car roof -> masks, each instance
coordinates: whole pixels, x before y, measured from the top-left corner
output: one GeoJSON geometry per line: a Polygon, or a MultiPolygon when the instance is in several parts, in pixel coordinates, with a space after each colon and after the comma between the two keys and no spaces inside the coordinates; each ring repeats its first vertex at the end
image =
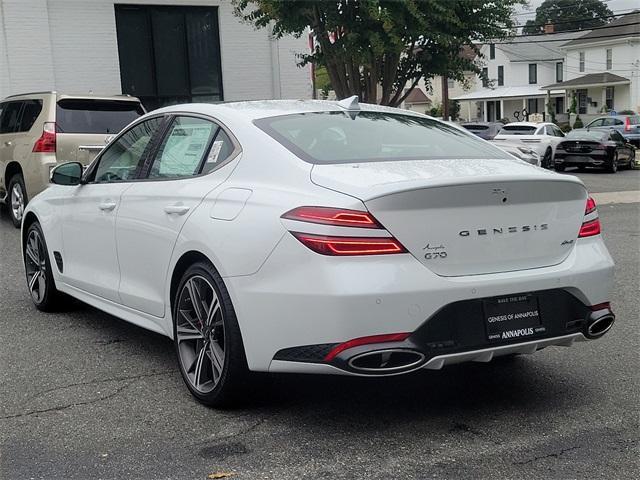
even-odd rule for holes
{"type": "Polygon", "coordinates": [[[36,97],[40,97],[48,95],[56,96],[56,100],[68,99],[89,100],[100,100],[123,101],[130,101],[140,103],[140,100],[136,97],[124,94],[109,95],[87,94],[65,94],[54,91],[43,91],[39,92],[33,92],[17,94],[6,97],[3,101],[27,100],[36,97]]]}
{"type": "MultiPolygon", "coordinates": [[[[213,104],[184,104],[165,107],[154,111],[154,113],[188,112],[199,113],[216,117],[222,117],[249,120],[301,113],[341,111],[349,111],[345,107],[341,106],[338,101],[314,100],[259,100],[255,101],[236,102],[213,104]]],[[[417,112],[373,104],[359,103],[360,111],[370,111],[402,114],[424,118],[433,118],[417,112]]]]}
{"type": "Polygon", "coordinates": [[[507,124],[503,126],[521,126],[538,127],[544,125],[552,125],[552,123],[548,122],[512,122],[507,124]]]}

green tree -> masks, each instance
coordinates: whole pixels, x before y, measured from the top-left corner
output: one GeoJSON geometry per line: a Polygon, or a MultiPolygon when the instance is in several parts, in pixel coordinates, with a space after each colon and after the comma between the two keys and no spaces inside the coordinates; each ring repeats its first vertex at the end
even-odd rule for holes
{"type": "Polygon", "coordinates": [[[459,54],[464,46],[505,37],[513,24],[511,20],[514,6],[522,4],[524,0],[424,0],[234,0],[236,14],[258,27],[270,27],[275,38],[291,34],[299,36],[311,31],[316,41],[316,46],[313,52],[300,55],[300,65],[311,63],[326,67],[330,82],[339,99],[356,95],[364,102],[398,106],[422,78],[428,85],[434,76],[441,75],[466,83],[463,71],[472,71],[481,74],[480,68],[470,57],[459,54]]]}
{"type": "Polygon", "coordinates": [[[554,25],[554,31],[559,32],[571,30],[588,29],[603,25],[613,16],[613,12],[600,0],[545,0],[536,10],[535,20],[528,20],[523,28],[523,33],[530,35],[543,33],[545,24],[549,23],[554,25]]]}

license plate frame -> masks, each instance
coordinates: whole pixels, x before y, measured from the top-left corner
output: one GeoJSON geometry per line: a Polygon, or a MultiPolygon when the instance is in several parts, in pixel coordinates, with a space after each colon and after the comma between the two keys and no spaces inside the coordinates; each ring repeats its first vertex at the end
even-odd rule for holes
{"type": "Polygon", "coordinates": [[[504,341],[530,337],[546,332],[539,306],[539,297],[530,293],[492,298],[483,300],[484,321],[487,340],[491,342],[504,341]]]}

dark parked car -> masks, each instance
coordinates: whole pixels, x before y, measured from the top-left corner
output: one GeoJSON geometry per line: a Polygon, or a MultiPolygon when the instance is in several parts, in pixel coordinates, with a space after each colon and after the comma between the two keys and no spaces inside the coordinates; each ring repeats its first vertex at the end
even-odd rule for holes
{"type": "Polygon", "coordinates": [[[564,171],[567,166],[577,166],[581,169],[587,167],[603,167],[611,173],[615,173],[620,165],[633,168],[635,160],[635,149],[631,144],[627,143],[624,137],[615,129],[576,129],[568,133],[563,141],[556,147],[555,162],[555,170],[564,171]]]}
{"type": "Polygon", "coordinates": [[[595,119],[585,126],[589,129],[594,128],[613,128],[623,135],[629,143],[631,143],[640,148],[640,115],[635,114],[633,115],[626,115],[604,116],[595,119]]]}
{"type": "Polygon", "coordinates": [[[466,129],[483,139],[490,140],[494,138],[504,125],[499,122],[468,122],[466,123],[462,123],[461,126],[466,129]]]}

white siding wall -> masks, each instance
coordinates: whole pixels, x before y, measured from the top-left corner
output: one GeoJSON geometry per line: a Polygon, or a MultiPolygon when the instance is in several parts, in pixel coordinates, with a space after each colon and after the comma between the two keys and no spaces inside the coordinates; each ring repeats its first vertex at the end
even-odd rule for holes
{"type": "Polygon", "coordinates": [[[617,110],[632,109],[640,112],[640,41],[631,42],[626,40],[616,42],[604,42],[598,45],[572,46],[566,50],[566,60],[565,79],[569,80],[578,77],[591,73],[609,72],[629,79],[632,84],[627,88],[616,86],[614,103],[617,110]],[[606,70],[606,52],[607,48],[612,48],[612,70],[606,70]],[[579,72],[579,60],[580,52],[585,52],[585,72],[579,72]]]}
{"type": "MultiPolygon", "coordinates": [[[[114,0],[0,0],[0,98],[16,93],[38,90],[56,90],[72,93],[94,92],[108,94],[119,93],[121,88],[115,23],[114,0]]],[[[120,3],[134,4],[219,6],[220,37],[224,96],[225,101],[274,98],[309,98],[312,91],[309,67],[299,68],[294,54],[308,50],[307,38],[286,38],[274,43],[265,29],[258,30],[234,17],[231,0],[126,0],[120,3]]]]}

